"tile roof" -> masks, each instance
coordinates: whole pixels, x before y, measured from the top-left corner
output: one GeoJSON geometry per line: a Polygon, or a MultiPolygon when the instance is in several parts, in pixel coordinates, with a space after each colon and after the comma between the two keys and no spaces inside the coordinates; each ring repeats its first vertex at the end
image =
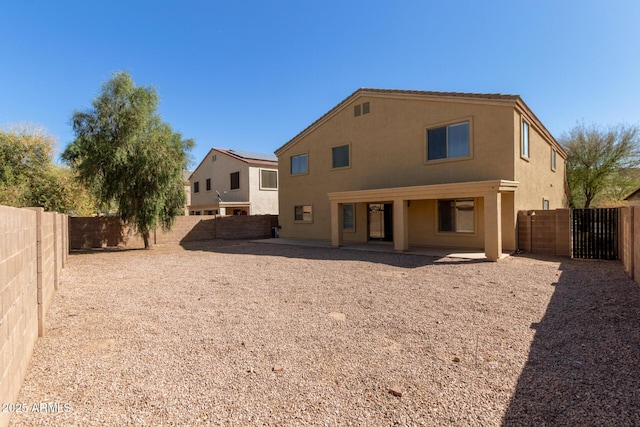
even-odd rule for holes
{"type": "Polygon", "coordinates": [[[453,92],[426,91],[416,90],[379,89],[374,88],[361,88],[354,92],[351,96],[352,96],[359,92],[379,93],[386,94],[403,94],[427,96],[450,97],[472,98],[493,99],[498,99],[515,100],[520,99],[520,95],[504,94],[495,93],[491,94],[475,93],[453,92]]]}

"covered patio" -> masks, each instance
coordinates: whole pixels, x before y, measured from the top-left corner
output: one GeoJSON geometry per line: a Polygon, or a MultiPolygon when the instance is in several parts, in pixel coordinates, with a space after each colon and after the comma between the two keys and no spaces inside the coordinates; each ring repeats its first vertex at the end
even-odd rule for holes
{"type": "MultiPolygon", "coordinates": [[[[475,198],[483,198],[483,222],[477,226],[482,227],[484,234],[484,254],[489,261],[498,261],[503,255],[503,211],[502,202],[503,194],[507,193],[512,196],[518,186],[518,182],[505,180],[482,181],[403,187],[362,190],[327,193],[331,204],[331,243],[333,247],[340,247],[344,245],[344,228],[343,205],[349,203],[380,203],[391,202],[393,207],[393,247],[396,252],[407,252],[409,248],[409,231],[408,210],[410,201],[427,200],[475,198]]],[[[513,224],[515,236],[515,218],[505,218],[508,224],[513,224]]]]}

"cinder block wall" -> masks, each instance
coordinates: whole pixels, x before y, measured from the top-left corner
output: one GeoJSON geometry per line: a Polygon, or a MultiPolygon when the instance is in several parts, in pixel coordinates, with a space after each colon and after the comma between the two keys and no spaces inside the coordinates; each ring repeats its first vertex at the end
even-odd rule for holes
{"type": "Polygon", "coordinates": [[[629,276],[639,283],[640,283],[640,207],[633,207],[631,216],[632,226],[632,233],[630,237],[628,237],[632,246],[630,250],[632,254],[632,265],[629,276]]]}
{"type": "Polygon", "coordinates": [[[278,217],[274,215],[258,215],[254,216],[235,216],[221,217],[216,219],[216,234],[218,238],[230,240],[237,239],[268,238],[272,236],[272,227],[278,226],[278,217]]]}
{"type": "Polygon", "coordinates": [[[541,254],[561,256],[571,256],[571,252],[570,209],[559,209],[555,210],[546,210],[520,211],[518,214],[518,243],[519,249],[535,254],[541,254]]]}
{"type": "Polygon", "coordinates": [[[178,244],[182,242],[208,240],[217,238],[216,229],[217,216],[179,216],[176,220],[171,230],[166,232],[161,229],[156,230],[155,239],[155,244],[178,244]]]}
{"type": "MultiPolygon", "coordinates": [[[[5,403],[15,402],[24,379],[37,337],[44,334],[44,316],[52,300],[61,266],[66,260],[66,253],[57,254],[56,250],[66,247],[64,229],[65,217],[52,213],[46,213],[40,208],[31,210],[0,206],[0,381],[0,402],[5,403]]],[[[11,413],[0,413],[0,427],[8,426],[11,413]]]]}
{"type": "Polygon", "coordinates": [[[131,248],[144,248],[144,241],[138,236],[128,227],[122,227],[119,218],[113,217],[68,217],[69,239],[69,244],[71,249],[95,248],[106,247],[114,247],[119,246],[131,248]]]}
{"type": "MultiPolygon", "coordinates": [[[[185,242],[219,239],[254,239],[271,237],[273,227],[278,225],[278,215],[256,215],[254,216],[183,216],[177,217],[171,230],[166,232],[159,228],[150,237],[150,241],[155,244],[179,244],[185,242]]],[[[144,248],[143,240],[132,232],[130,228],[122,226],[118,218],[110,217],[70,217],[69,222],[70,249],[109,247],[144,248]]]]}
{"type": "Polygon", "coordinates": [[[37,286],[38,292],[38,332],[40,336],[44,336],[45,332],[45,316],[53,300],[54,295],[58,285],[58,276],[56,246],[57,248],[56,235],[56,213],[45,213],[43,208],[33,208],[36,212],[37,224],[36,230],[38,243],[37,262],[38,282],[37,286]]]}

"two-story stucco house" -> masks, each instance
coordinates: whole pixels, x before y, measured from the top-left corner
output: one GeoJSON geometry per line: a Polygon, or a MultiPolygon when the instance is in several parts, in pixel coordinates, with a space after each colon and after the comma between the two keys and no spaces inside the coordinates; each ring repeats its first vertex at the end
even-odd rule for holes
{"type": "Polygon", "coordinates": [[[278,165],[276,156],[272,154],[265,154],[218,148],[212,148],[189,178],[190,183],[191,201],[189,208],[190,215],[245,215],[278,214],[278,165]]]}
{"type": "Polygon", "coordinates": [[[369,89],[360,88],[276,151],[279,160],[280,182],[279,192],[281,237],[326,240],[338,247],[345,242],[390,241],[398,252],[407,250],[410,245],[420,246],[482,249],[490,260],[498,260],[504,252],[517,249],[516,219],[518,210],[566,208],[565,179],[565,151],[518,95],[504,95],[369,89]]]}

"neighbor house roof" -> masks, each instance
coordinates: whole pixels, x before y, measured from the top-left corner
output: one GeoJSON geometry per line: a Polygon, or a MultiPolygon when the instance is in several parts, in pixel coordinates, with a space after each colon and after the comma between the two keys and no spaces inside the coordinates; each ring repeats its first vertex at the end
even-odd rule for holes
{"type": "Polygon", "coordinates": [[[194,172],[200,168],[210,156],[212,152],[216,152],[221,153],[240,161],[248,164],[272,167],[277,167],[278,163],[276,155],[271,154],[267,154],[238,150],[219,148],[212,148],[202,160],[195,169],[194,172]]]}
{"type": "Polygon", "coordinates": [[[413,97],[426,98],[437,98],[442,101],[459,102],[462,100],[486,103],[510,104],[515,107],[518,106],[537,126],[540,130],[555,146],[560,155],[566,158],[566,153],[560,145],[532,111],[528,107],[524,102],[519,95],[503,94],[493,94],[450,92],[386,89],[364,88],[360,88],[339,103],[326,113],[304,129],[293,138],[275,151],[276,155],[278,155],[287,148],[294,144],[301,137],[306,134],[344,108],[352,101],[356,98],[362,96],[385,97],[389,98],[398,97],[409,98],[413,97]]]}
{"type": "Polygon", "coordinates": [[[640,188],[638,189],[637,189],[630,194],[623,199],[625,200],[633,200],[639,198],[638,196],[640,196],[640,188]]]}
{"type": "Polygon", "coordinates": [[[214,148],[214,150],[225,153],[242,161],[249,163],[257,163],[254,161],[262,161],[277,164],[278,158],[273,154],[267,154],[238,150],[230,149],[214,148]]]}

